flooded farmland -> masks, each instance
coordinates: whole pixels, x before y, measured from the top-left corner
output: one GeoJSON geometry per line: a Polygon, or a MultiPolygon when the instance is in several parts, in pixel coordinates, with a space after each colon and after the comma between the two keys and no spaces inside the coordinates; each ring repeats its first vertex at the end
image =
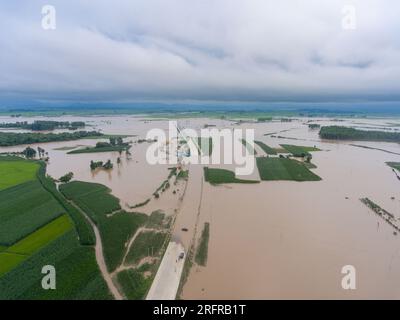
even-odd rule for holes
{"type": "MultiPolygon", "coordinates": [[[[300,118],[287,122],[275,121],[262,123],[207,119],[186,119],[178,121],[181,126],[199,129],[206,124],[222,128],[254,128],[256,139],[278,149],[281,143],[317,147],[322,151],[313,152],[312,162],[317,167],[311,170],[323,179],[317,182],[263,181],[257,184],[227,184],[216,186],[203,182],[202,165],[190,165],[188,186],[179,185],[177,194],[167,193],[142,208],[147,214],[158,209],[177,216],[173,236],[184,244],[187,251],[193,243],[192,238],[198,240],[204,222],[210,222],[210,234],[207,263],[205,267],[194,264],[181,293],[182,299],[292,299],[357,298],[400,299],[400,235],[395,235],[393,229],[361,202],[359,198],[369,198],[400,220],[400,181],[385,162],[400,160],[400,145],[395,143],[369,142],[334,142],[319,139],[317,130],[308,129],[308,121],[322,125],[346,125],[366,129],[382,128],[397,131],[397,120],[379,119],[349,119],[339,122],[328,119],[312,119],[300,118]],[[342,267],[347,265],[355,266],[357,288],[353,290],[342,290],[342,267]]],[[[121,204],[128,207],[147,200],[169,174],[168,165],[151,165],[147,163],[145,155],[149,143],[132,143],[130,160],[122,154],[121,164],[108,171],[90,171],[89,164],[91,160],[117,162],[118,152],[83,154],[68,154],[64,147],[93,146],[99,140],[86,139],[82,140],[37,144],[49,153],[48,175],[58,178],[69,171],[73,171],[75,180],[101,183],[109,187],[114,195],[121,199],[121,204]]],[[[104,133],[128,135],[126,142],[144,138],[149,129],[156,128],[168,130],[168,120],[152,121],[146,117],[119,116],[115,117],[65,117],[66,121],[84,121],[91,125],[90,130],[100,130],[104,133]]],[[[21,151],[25,146],[0,147],[0,152],[21,151]]],[[[258,178],[257,167],[250,179],[258,178]]],[[[234,165],[212,166],[233,169],[234,165]]],[[[1,117],[0,122],[11,121],[6,117],[1,117]]],[[[263,156],[263,151],[257,146],[257,153],[263,156]]],[[[37,118],[19,119],[31,121],[37,118]]]]}

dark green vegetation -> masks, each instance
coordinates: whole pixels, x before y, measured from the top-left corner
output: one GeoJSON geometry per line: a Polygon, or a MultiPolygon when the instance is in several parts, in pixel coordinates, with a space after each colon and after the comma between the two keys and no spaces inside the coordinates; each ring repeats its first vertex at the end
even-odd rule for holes
{"type": "Polygon", "coordinates": [[[361,130],[348,127],[340,126],[326,126],[322,127],[319,133],[320,137],[324,139],[346,140],[371,141],[400,142],[400,133],[398,132],[375,131],[371,130],[361,130]]]}
{"type": "Polygon", "coordinates": [[[32,123],[28,123],[27,121],[11,123],[1,123],[0,128],[17,128],[30,130],[37,131],[48,131],[58,129],[65,129],[74,130],[85,127],[85,122],[78,121],[72,122],[64,122],[44,120],[36,120],[32,123]]]}
{"type": "Polygon", "coordinates": [[[102,133],[94,131],[77,131],[72,133],[68,132],[62,133],[20,133],[4,132],[0,132],[0,146],[12,146],[24,144],[42,143],[46,142],[65,141],[75,140],[87,138],[91,138],[95,137],[102,138],[102,133]]]}
{"type": "Polygon", "coordinates": [[[129,213],[122,210],[118,199],[110,194],[110,190],[103,185],[99,184],[76,181],[60,186],[60,190],[67,198],[71,200],[90,217],[93,222],[98,226],[102,240],[105,259],[107,267],[110,272],[114,271],[117,266],[121,264],[124,253],[125,243],[134,235],[136,231],[146,220],[146,216],[138,213],[129,213]]]}
{"type": "Polygon", "coordinates": [[[210,231],[210,225],[207,221],[204,225],[201,236],[199,244],[196,251],[195,260],[197,264],[202,266],[206,266],[208,253],[208,247],[210,231]]]}
{"type": "Polygon", "coordinates": [[[148,256],[158,256],[161,251],[162,246],[163,246],[168,238],[167,233],[160,231],[142,231],[136,238],[126,258],[126,262],[130,264],[137,264],[142,259],[148,256]]]}
{"type": "Polygon", "coordinates": [[[397,170],[400,171],[400,162],[386,162],[386,164],[392,168],[397,170]]]}
{"type": "Polygon", "coordinates": [[[128,146],[119,146],[121,145],[115,146],[113,146],[109,145],[111,146],[107,146],[97,147],[99,146],[92,147],[88,147],[80,149],[78,149],[67,152],[67,154],[72,154],[91,153],[110,152],[121,152],[127,150],[128,146]]]}
{"type": "Polygon", "coordinates": [[[310,124],[308,125],[309,129],[316,130],[314,129],[319,129],[321,127],[320,124],[310,124]]]}
{"type": "Polygon", "coordinates": [[[59,181],[63,183],[66,183],[70,181],[73,177],[73,172],[68,172],[68,173],[59,178],[59,181]]]}
{"type": "Polygon", "coordinates": [[[7,161],[32,163],[39,167],[35,180],[17,185],[0,191],[1,221],[7,221],[6,225],[1,222],[0,227],[9,229],[0,232],[0,237],[8,237],[8,245],[1,245],[0,260],[0,299],[108,299],[112,298],[97,266],[93,247],[81,246],[77,240],[78,236],[73,228],[70,218],[65,213],[66,211],[72,216],[67,207],[62,204],[67,202],[56,189],[53,181],[45,175],[45,164],[41,162],[16,159],[9,157],[7,161]],[[57,273],[57,290],[43,290],[41,284],[43,276],[41,270],[44,265],[52,265],[56,267],[57,273]]]}
{"type": "Polygon", "coordinates": [[[121,136],[110,136],[109,138],[109,142],[97,142],[95,147],[85,147],[87,148],[73,150],[68,152],[68,154],[90,153],[103,152],[109,152],[116,151],[121,153],[123,151],[127,151],[130,147],[129,143],[124,143],[123,141],[123,137],[121,136]]]}
{"type": "Polygon", "coordinates": [[[109,170],[113,168],[113,163],[112,165],[111,160],[109,160],[105,163],[103,163],[103,161],[96,161],[91,160],[90,165],[90,169],[92,170],[96,170],[97,168],[106,169],[104,170],[109,170]]]}
{"type": "Polygon", "coordinates": [[[309,170],[305,165],[298,161],[290,159],[284,158],[278,158],[265,157],[256,159],[259,172],[261,180],[269,181],[270,180],[283,180],[306,181],[318,181],[322,179],[309,170]]]}
{"type": "Polygon", "coordinates": [[[0,190],[2,190],[25,182],[35,180],[36,176],[39,166],[37,163],[25,161],[21,158],[16,157],[0,156],[0,190]]]}
{"type": "Polygon", "coordinates": [[[395,216],[379,206],[379,205],[375,203],[371,200],[368,198],[363,198],[359,200],[366,205],[368,207],[376,214],[390,225],[397,231],[400,231],[400,228],[397,220],[395,216]]]}
{"type": "Polygon", "coordinates": [[[242,144],[244,145],[250,155],[256,155],[257,153],[257,152],[245,139],[241,139],[242,144]]]}
{"type": "Polygon", "coordinates": [[[55,240],[30,257],[0,278],[0,300],[33,299],[113,299],[108,290],[107,286],[100,273],[96,261],[93,247],[80,246],[76,240],[76,233],[71,230],[55,240]],[[57,274],[57,290],[43,290],[41,286],[43,275],[41,272],[43,265],[52,265],[56,268],[57,274]]]}
{"type": "Polygon", "coordinates": [[[117,275],[117,280],[121,287],[127,299],[133,300],[137,300],[144,299],[150,287],[154,277],[145,277],[142,272],[135,269],[129,269],[119,272],[117,275]]]}
{"type": "Polygon", "coordinates": [[[206,181],[212,184],[233,183],[257,183],[260,181],[237,179],[235,176],[234,172],[224,169],[212,168],[204,167],[204,173],[205,181],[206,181]]]}
{"type": "Polygon", "coordinates": [[[176,177],[177,179],[178,180],[182,180],[180,179],[187,180],[189,176],[189,170],[180,170],[176,177]]]}
{"type": "Polygon", "coordinates": [[[280,146],[296,157],[305,157],[310,155],[310,152],[321,151],[321,150],[315,147],[302,146],[283,144],[280,146]]]}
{"type": "Polygon", "coordinates": [[[276,155],[277,153],[278,152],[274,149],[270,147],[264,143],[260,141],[255,141],[256,144],[259,145],[260,148],[267,154],[272,155],[276,155]]]}

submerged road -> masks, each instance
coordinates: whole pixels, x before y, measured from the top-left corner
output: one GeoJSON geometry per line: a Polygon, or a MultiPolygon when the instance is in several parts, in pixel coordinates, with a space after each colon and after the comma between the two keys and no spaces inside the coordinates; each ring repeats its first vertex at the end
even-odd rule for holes
{"type": "Polygon", "coordinates": [[[146,300],[174,300],[177,294],[183,269],[187,254],[190,249],[196,231],[196,227],[202,195],[203,171],[203,167],[199,165],[190,165],[189,178],[187,187],[181,208],[178,213],[175,222],[171,240],[167,248],[157,273],[147,296],[146,300]],[[180,259],[179,256],[183,251],[184,257],[180,259]]]}

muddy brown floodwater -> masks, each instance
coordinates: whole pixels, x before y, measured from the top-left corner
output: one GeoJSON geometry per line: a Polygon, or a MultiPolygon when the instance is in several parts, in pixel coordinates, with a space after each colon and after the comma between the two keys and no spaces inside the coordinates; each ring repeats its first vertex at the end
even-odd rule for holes
{"type": "MultiPolygon", "coordinates": [[[[181,126],[199,129],[206,124],[214,124],[221,128],[254,128],[257,138],[274,148],[283,143],[319,147],[322,151],[313,153],[312,162],[318,167],[312,170],[324,180],[317,182],[297,182],[281,181],[215,186],[205,183],[201,189],[202,169],[191,166],[187,193],[180,208],[178,198],[182,195],[183,189],[177,195],[167,194],[143,209],[149,211],[160,209],[173,213],[178,208],[174,235],[188,246],[197,221],[197,240],[205,221],[210,223],[210,236],[207,267],[194,266],[183,289],[182,299],[238,299],[357,298],[400,299],[400,235],[394,235],[392,228],[358,200],[367,197],[400,219],[400,182],[384,162],[389,161],[400,161],[400,155],[350,146],[351,143],[400,153],[400,144],[371,142],[333,142],[319,140],[318,131],[309,130],[305,118],[288,122],[250,123],[235,124],[229,121],[204,119],[180,119],[181,126]],[[343,290],[341,286],[342,277],[341,270],[344,265],[353,265],[356,269],[356,290],[343,290]],[[181,228],[189,225],[189,233],[182,233],[181,228]],[[200,213],[192,212],[200,207],[200,213]]],[[[150,166],[145,158],[146,143],[133,145],[131,161],[123,157],[120,167],[115,165],[118,153],[85,154],[67,155],[67,151],[53,150],[61,147],[78,145],[95,145],[96,139],[40,144],[50,155],[49,174],[57,178],[69,171],[74,172],[74,179],[102,183],[111,188],[113,194],[120,198],[123,205],[134,205],[149,198],[168,174],[168,166],[150,166]],[[89,160],[103,160],[112,159],[115,166],[111,172],[90,173],[89,160]]],[[[151,128],[168,128],[167,120],[145,121],[139,117],[121,116],[117,117],[63,117],[66,121],[79,120],[86,121],[104,133],[136,135],[142,139],[151,128]]],[[[351,119],[339,122],[326,119],[311,119],[314,123],[358,126],[358,128],[396,130],[398,119],[351,119]]],[[[0,152],[22,150],[23,146],[0,148],[0,152]]],[[[1,117],[0,122],[11,122],[9,118],[1,117]]],[[[250,179],[258,178],[258,173],[254,172],[250,179]]],[[[222,166],[232,170],[234,166],[222,166]]]]}

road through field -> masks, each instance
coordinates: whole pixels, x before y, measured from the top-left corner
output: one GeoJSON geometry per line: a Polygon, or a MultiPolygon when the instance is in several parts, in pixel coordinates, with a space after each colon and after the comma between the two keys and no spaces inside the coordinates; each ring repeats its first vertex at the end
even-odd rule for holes
{"type": "Polygon", "coordinates": [[[107,269],[104,257],[101,237],[99,231],[97,227],[86,214],[83,210],[82,210],[72,201],[68,200],[70,204],[74,206],[78,210],[82,213],[89,222],[94,230],[96,241],[95,250],[96,260],[103,277],[106,282],[109,289],[112,294],[116,300],[120,300],[124,299],[114,284],[110,275],[107,269]]]}

